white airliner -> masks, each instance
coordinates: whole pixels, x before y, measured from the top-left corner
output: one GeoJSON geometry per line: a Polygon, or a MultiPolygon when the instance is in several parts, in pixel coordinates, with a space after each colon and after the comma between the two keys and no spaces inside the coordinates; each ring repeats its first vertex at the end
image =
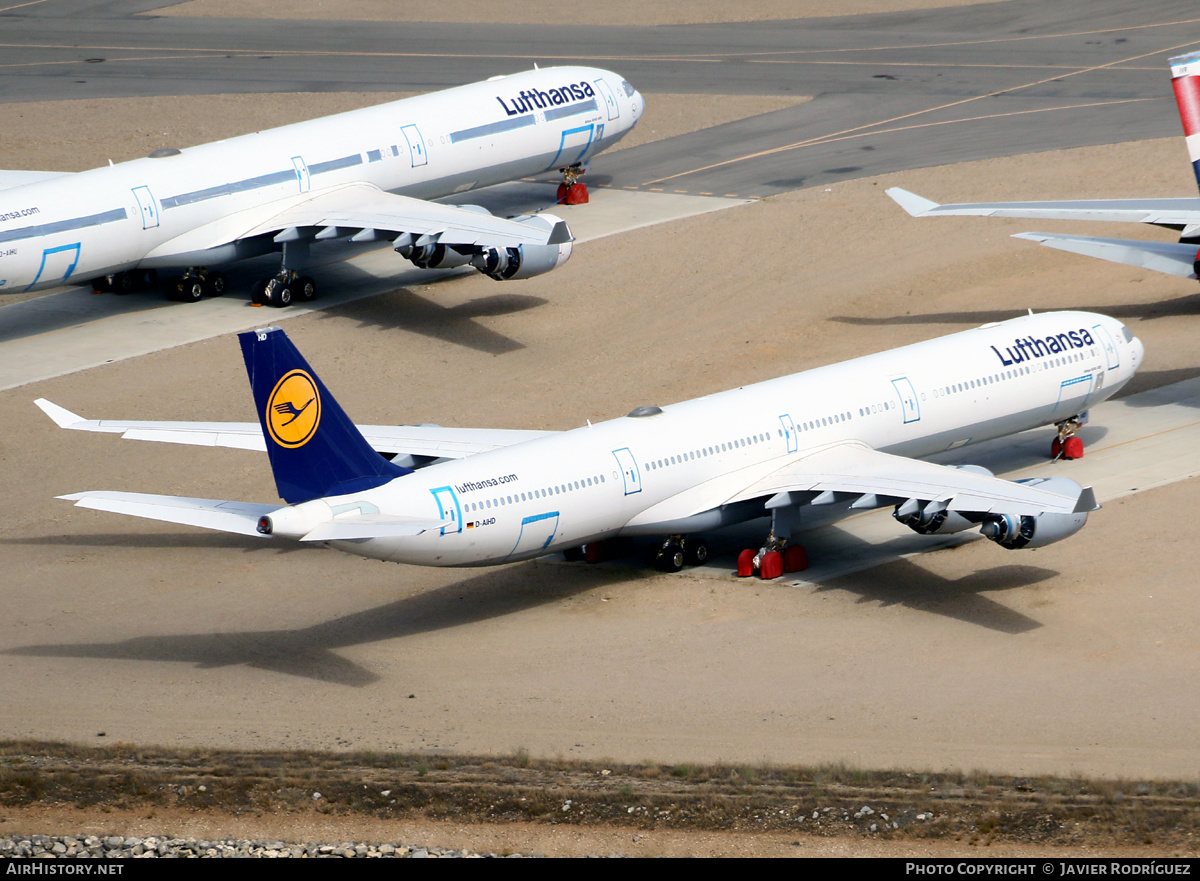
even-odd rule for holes
{"type": "MultiPolygon", "coordinates": [[[[1144,223],[1175,230],[1181,234],[1178,242],[1161,242],[1084,236],[1058,233],[1024,232],[1013,236],[1057,249],[1192,279],[1200,278],[1200,198],[1168,198],[940,204],[899,188],[890,188],[887,194],[913,217],[957,215],[1144,223]]],[[[1173,88],[1184,130],[1188,152],[1197,180],[1200,185],[1200,52],[1170,58],[1173,88]]]]}
{"type": "Polygon", "coordinates": [[[476,206],[456,207],[426,201],[553,169],[574,175],[634,127],[645,106],[641,95],[617,73],[583,66],[539,69],[190,148],[157,150],[148,157],[75,174],[0,170],[0,294],[96,280],[119,289],[150,283],[158,269],[181,273],[168,282],[168,294],[190,302],[224,290],[224,278],[211,268],[274,251],[282,253],[281,271],[256,285],[255,298],[279,306],[314,297],[316,284],[305,274],[311,246],[329,240],[390,241],[395,250],[422,269],[471,265],[495,279],[524,278],[550,271],[569,258],[573,238],[565,222],[549,213],[504,219],[476,206]]]}
{"type": "Polygon", "coordinates": [[[62,428],[123,434],[128,439],[267,450],[284,506],[103,491],[62,496],[84,507],[254,536],[319,543],[365,557],[431,566],[479,566],[523,560],[623,536],[664,536],[656,562],[669,572],[707,557],[707,546],[694,534],[769,515],[773,525],[758,560],[764,578],[780,574],[780,552],[808,506],[840,505],[844,510],[895,506],[895,518],[922,534],[951,533],[975,527],[1006,548],[1038,547],[1076,533],[1096,505],[1093,493],[1064,476],[1007,482],[976,466],[957,468],[920,461],[920,457],[1043,425],[1079,423],[1090,406],[1111,396],[1131,378],[1144,357],[1141,342],[1115,319],[1082,311],[1031,315],[677,404],[639,407],[621,418],[564,432],[462,429],[427,426],[354,426],[281,329],[271,327],[239,335],[260,423],[197,423],[90,421],[43,399],[36,403],[62,428]]]}

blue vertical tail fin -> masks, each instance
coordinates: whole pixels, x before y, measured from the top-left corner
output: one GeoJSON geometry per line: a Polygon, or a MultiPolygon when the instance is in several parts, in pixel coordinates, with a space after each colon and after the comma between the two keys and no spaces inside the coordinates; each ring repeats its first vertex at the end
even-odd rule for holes
{"type": "Polygon", "coordinates": [[[389,462],[367,442],[281,328],[269,327],[238,335],[279,496],[291,504],[373,488],[412,471],[389,462]]]}

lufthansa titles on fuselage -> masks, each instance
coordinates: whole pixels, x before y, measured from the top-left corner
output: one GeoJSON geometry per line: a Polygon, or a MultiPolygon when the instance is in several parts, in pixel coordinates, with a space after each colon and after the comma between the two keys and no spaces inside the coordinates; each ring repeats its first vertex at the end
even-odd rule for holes
{"type": "Polygon", "coordinates": [[[595,93],[591,84],[586,81],[546,90],[521,90],[517,95],[506,100],[498,95],[495,99],[501,104],[507,116],[514,116],[553,106],[558,106],[595,97],[595,93]]]}
{"type": "Polygon", "coordinates": [[[460,494],[465,494],[471,492],[494,487],[513,482],[519,479],[515,472],[495,478],[487,478],[476,481],[468,481],[455,486],[455,490],[460,494]]]}
{"type": "Polygon", "coordinates": [[[1006,346],[1003,353],[995,346],[990,346],[1003,365],[1007,366],[1068,351],[1095,345],[1095,340],[1087,329],[1081,328],[1079,330],[1056,334],[1041,338],[1031,336],[1014,340],[1013,346],[1006,346]]]}

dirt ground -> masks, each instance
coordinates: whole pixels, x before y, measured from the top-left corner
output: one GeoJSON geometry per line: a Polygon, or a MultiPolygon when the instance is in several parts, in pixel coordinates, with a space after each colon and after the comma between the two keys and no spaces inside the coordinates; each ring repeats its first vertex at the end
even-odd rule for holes
{"type": "MultiPolygon", "coordinates": [[[[92,417],[246,421],[253,417],[235,340],[223,337],[0,393],[0,488],[8,509],[0,528],[5,613],[0,623],[0,737],[205,746],[396,750],[644,761],[843,762],[851,766],[1094,775],[1112,779],[1197,779],[1200,659],[1194,635],[1200,604],[1192,579],[1200,554],[1187,526],[1195,518],[1196,480],[1109,503],[1071,540],[1024,555],[981,542],[900,561],[814,589],[534,563],[469,573],[384,565],[316,549],[278,550],[247,539],[82,511],[52,497],[91,488],[266,501],[276,497],[265,461],[250,453],[144,444],[57,430],[30,402],[42,396],[92,417]]],[[[802,191],[581,246],[563,271],[503,288],[477,275],[411,288],[286,322],[286,330],[358,422],[566,428],[622,414],[637,404],[673,402],[1038,309],[1087,308],[1122,317],[1146,344],[1147,359],[1132,391],[1199,375],[1200,301],[1194,283],[1064,254],[1007,237],[1038,224],[976,218],[911,220],[882,194],[892,184],[941,200],[1191,195],[1195,185],[1181,138],[1039,154],[902,173],[802,191]]],[[[793,838],[655,834],[664,854],[794,853],[793,838]]],[[[631,851],[626,830],[557,828],[514,850],[532,850],[631,851]]],[[[424,824],[417,831],[480,850],[510,845],[520,829],[424,824]]],[[[88,141],[89,162],[144,153],[159,135],[149,128],[130,137],[88,141]]],[[[224,131],[283,110],[281,96],[239,96],[224,131]]],[[[208,130],[165,132],[175,144],[221,137],[208,130]]],[[[19,168],[21,144],[5,141],[0,165],[19,168]]],[[[135,813],[93,819],[134,832],[135,813]]],[[[852,838],[832,845],[859,856],[875,846],[852,838]]],[[[329,113],[363,97],[325,96],[329,113]]],[[[82,822],[68,812],[42,815],[45,824],[82,822]]],[[[338,836],[373,837],[376,828],[357,825],[338,836]]],[[[664,134],[712,122],[662,123],[664,134]]]]}

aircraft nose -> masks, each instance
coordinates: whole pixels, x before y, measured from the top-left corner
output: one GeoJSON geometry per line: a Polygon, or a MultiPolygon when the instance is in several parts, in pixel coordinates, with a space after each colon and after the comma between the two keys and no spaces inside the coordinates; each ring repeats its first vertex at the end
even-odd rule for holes
{"type": "Polygon", "coordinates": [[[1131,352],[1134,370],[1137,370],[1142,365],[1144,358],[1144,346],[1140,338],[1134,336],[1130,343],[1131,352]]]}

